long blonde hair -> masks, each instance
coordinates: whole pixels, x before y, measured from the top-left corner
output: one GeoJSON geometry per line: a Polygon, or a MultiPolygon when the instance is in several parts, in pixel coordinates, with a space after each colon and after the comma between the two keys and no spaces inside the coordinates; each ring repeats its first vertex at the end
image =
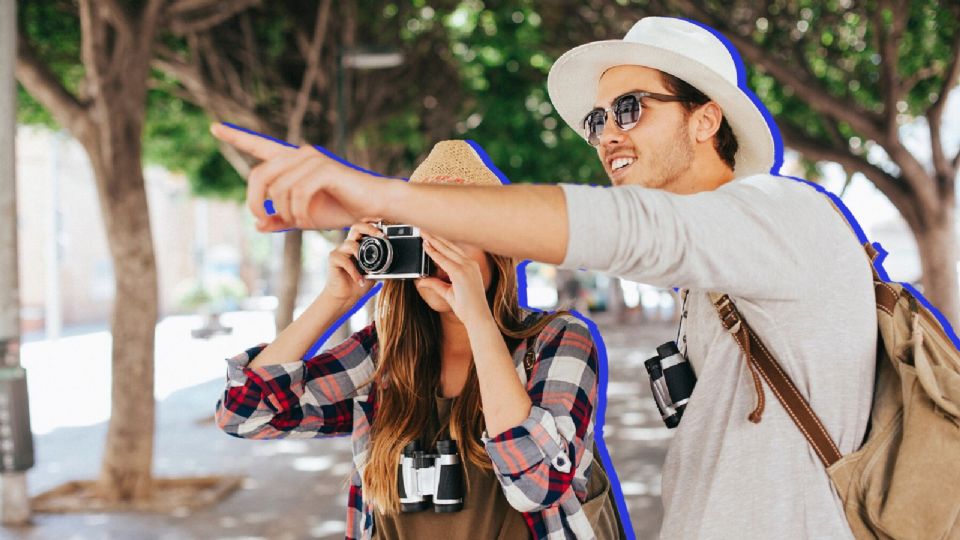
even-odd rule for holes
{"type": "MultiPolygon", "coordinates": [[[[427,425],[435,406],[435,396],[440,382],[442,330],[439,314],[430,308],[419,295],[412,280],[387,281],[378,296],[375,319],[378,339],[377,367],[371,381],[376,385],[377,414],[371,429],[368,458],[362,477],[364,499],[375,504],[382,512],[396,514],[400,508],[397,490],[397,463],[403,447],[421,435],[422,426],[427,425]]],[[[487,254],[493,275],[487,293],[488,306],[511,352],[527,337],[538,334],[548,323],[562,313],[540,318],[536,323],[527,327],[522,327],[524,314],[518,300],[516,262],[513,258],[487,254]]],[[[451,438],[457,441],[461,462],[489,469],[493,467],[480,442],[484,422],[478,381],[475,370],[471,369],[462,392],[451,410],[448,427],[451,438]]]]}

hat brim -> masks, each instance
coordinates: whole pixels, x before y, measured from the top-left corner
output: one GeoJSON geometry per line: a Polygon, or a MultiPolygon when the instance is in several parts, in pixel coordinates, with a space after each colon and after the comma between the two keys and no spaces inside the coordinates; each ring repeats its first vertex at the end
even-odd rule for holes
{"type": "Polygon", "coordinates": [[[677,77],[698,89],[719,104],[736,137],[739,146],[735,159],[735,172],[738,177],[770,172],[774,162],[775,145],[770,129],[762,113],[745,93],[715,71],[694,60],[669,50],[645,44],[626,42],[619,39],[589,43],[570,50],[560,57],[550,70],[548,77],[548,91],[553,105],[565,122],[583,138],[582,119],[594,106],[601,75],[610,68],[622,65],[637,65],[657,69],[677,77]]]}

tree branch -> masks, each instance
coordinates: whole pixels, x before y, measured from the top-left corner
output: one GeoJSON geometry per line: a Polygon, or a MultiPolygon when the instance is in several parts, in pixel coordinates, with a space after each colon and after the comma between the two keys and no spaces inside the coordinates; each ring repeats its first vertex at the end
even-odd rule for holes
{"type": "Polygon", "coordinates": [[[225,2],[214,0],[182,0],[168,9],[168,13],[179,16],[173,18],[170,24],[170,29],[174,34],[183,35],[192,32],[198,32],[208,30],[224,22],[239,13],[261,4],[262,0],[234,0],[230,2],[225,2]],[[206,12],[206,14],[196,17],[190,17],[198,12],[206,12]]]}
{"type": "Polygon", "coordinates": [[[863,158],[829,145],[810,137],[794,126],[783,122],[779,126],[787,145],[796,150],[812,161],[825,161],[837,163],[849,171],[859,172],[869,179],[891,202],[908,220],[908,215],[913,219],[917,219],[917,214],[912,204],[908,186],[879,167],[870,163],[863,158]]]}
{"type": "Polygon", "coordinates": [[[306,112],[314,82],[320,73],[320,57],[328,26],[331,4],[331,0],[324,0],[318,8],[313,33],[313,38],[305,56],[306,65],[303,78],[290,115],[287,130],[287,140],[296,144],[301,144],[302,130],[303,119],[306,112]]]}
{"type": "Polygon", "coordinates": [[[884,102],[884,128],[885,136],[882,141],[892,141],[898,138],[898,124],[897,119],[899,112],[897,108],[903,96],[903,91],[897,67],[899,60],[899,48],[906,24],[908,3],[899,1],[891,3],[884,1],[879,5],[874,15],[874,25],[878,40],[878,47],[881,57],[881,73],[882,95],[884,102]],[[883,20],[883,12],[889,8],[892,13],[892,23],[888,33],[883,20]]]}
{"type": "Polygon", "coordinates": [[[139,34],[138,52],[143,59],[145,65],[151,56],[154,43],[164,15],[165,0],[150,0],[144,10],[140,23],[139,34]]]}
{"type": "Polygon", "coordinates": [[[824,89],[818,82],[800,74],[796,68],[784,62],[749,39],[731,30],[725,21],[716,17],[695,3],[688,0],[678,0],[677,5],[686,15],[700,20],[721,31],[747,60],[760,67],[784,85],[792,86],[813,109],[820,113],[847,123],[863,136],[876,140],[884,140],[881,128],[882,118],[853,101],[837,98],[824,89]]]}
{"type": "Polygon", "coordinates": [[[221,3],[221,0],[180,0],[173,3],[166,11],[171,15],[181,15],[188,12],[195,11],[203,11],[216,6],[221,3]]]}
{"type": "Polygon", "coordinates": [[[128,37],[133,33],[133,24],[126,10],[115,0],[99,0],[103,18],[109,22],[119,34],[128,37]]]}
{"type": "Polygon", "coordinates": [[[49,111],[63,127],[71,132],[75,137],[80,138],[83,132],[88,132],[91,127],[86,113],[87,105],[81,102],[71,93],[67,90],[48,67],[37,57],[33,47],[28,41],[23,32],[18,32],[17,58],[15,71],[17,79],[31,95],[35,99],[49,111]]]}
{"type": "Polygon", "coordinates": [[[960,30],[954,37],[951,48],[950,63],[945,75],[943,85],[937,98],[925,113],[927,119],[930,132],[933,164],[936,172],[941,181],[953,182],[960,162],[960,151],[952,161],[948,162],[942,142],[942,119],[946,101],[951,91],[957,83],[960,76],[960,30]]]}
{"type": "Polygon", "coordinates": [[[263,131],[264,125],[261,119],[252,109],[237,101],[231,96],[205,83],[202,77],[191,64],[169,57],[165,58],[159,57],[153,60],[152,65],[157,69],[177,79],[184,87],[191,98],[188,100],[206,111],[215,120],[229,120],[259,131],[263,131]]]}
{"type": "Polygon", "coordinates": [[[242,13],[239,19],[242,36],[242,41],[244,45],[243,55],[241,57],[245,59],[244,66],[244,73],[245,87],[253,91],[254,87],[254,79],[258,80],[262,79],[262,75],[260,67],[259,56],[249,12],[242,13]]]}
{"type": "Polygon", "coordinates": [[[96,101],[104,88],[105,72],[108,68],[107,60],[104,55],[106,51],[106,43],[105,26],[97,10],[96,4],[90,0],[79,0],[79,15],[81,26],[81,58],[86,72],[87,88],[95,94],[91,95],[92,101],[96,101]]]}

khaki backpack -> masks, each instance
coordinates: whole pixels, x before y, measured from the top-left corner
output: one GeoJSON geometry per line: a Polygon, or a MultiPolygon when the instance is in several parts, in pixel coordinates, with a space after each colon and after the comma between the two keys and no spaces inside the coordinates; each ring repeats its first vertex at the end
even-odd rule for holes
{"type": "MultiPolygon", "coordinates": [[[[743,351],[761,396],[760,377],[764,380],[804,434],[822,461],[842,501],[850,527],[857,538],[900,539],[960,539],[960,354],[933,313],[925,307],[903,285],[882,281],[873,264],[878,252],[869,243],[863,245],[872,263],[878,324],[877,371],[871,418],[863,445],[853,453],[842,456],[811,408],[726,295],[710,294],[724,327],[734,336],[743,351]]],[[[749,418],[759,423],[762,405],[749,418]]]]}

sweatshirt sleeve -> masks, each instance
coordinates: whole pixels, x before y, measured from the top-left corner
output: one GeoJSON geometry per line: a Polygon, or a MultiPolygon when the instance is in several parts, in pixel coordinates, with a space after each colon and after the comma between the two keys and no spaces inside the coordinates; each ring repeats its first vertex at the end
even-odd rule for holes
{"type": "Polygon", "coordinates": [[[810,269],[821,262],[807,260],[816,253],[815,244],[827,235],[821,233],[827,227],[846,227],[821,194],[811,187],[789,178],[759,175],[731,182],[715,190],[691,195],[682,195],[636,186],[605,188],[563,184],[568,216],[569,239],[562,267],[595,270],[631,280],[664,287],[683,287],[724,292],[741,298],[783,300],[796,299],[810,278],[810,269]]]}

